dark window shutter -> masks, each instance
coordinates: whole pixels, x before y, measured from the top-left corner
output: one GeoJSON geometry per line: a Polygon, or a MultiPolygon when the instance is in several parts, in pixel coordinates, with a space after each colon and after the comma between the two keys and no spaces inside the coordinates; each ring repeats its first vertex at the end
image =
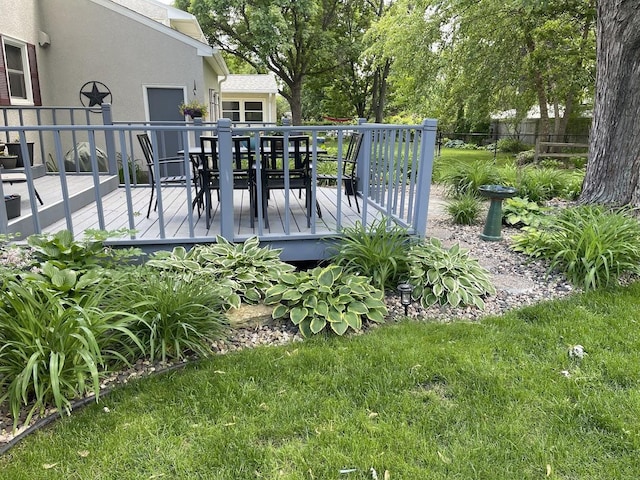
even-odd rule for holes
{"type": "Polygon", "coordinates": [[[31,44],[27,44],[27,49],[32,89],[33,101],[35,106],[40,106],[42,105],[38,71],[36,55],[36,49],[35,45],[31,44]]]}
{"type": "Polygon", "coordinates": [[[0,36],[0,105],[6,106],[11,104],[8,83],[6,71],[4,53],[4,49],[2,46],[2,36],[0,36]]]}

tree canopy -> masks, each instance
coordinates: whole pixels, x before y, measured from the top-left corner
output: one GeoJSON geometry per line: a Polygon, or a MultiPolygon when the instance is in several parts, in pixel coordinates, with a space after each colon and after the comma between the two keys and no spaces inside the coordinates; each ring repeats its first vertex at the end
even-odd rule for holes
{"type": "Polygon", "coordinates": [[[243,60],[260,72],[271,71],[282,81],[281,93],[290,103],[294,125],[302,123],[302,88],[307,77],[317,75],[336,67],[335,53],[340,45],[334,26],[338,23],[347,0],[177,0],[175,6],[192,13],[196,16],[210,44],[243,60]]]}

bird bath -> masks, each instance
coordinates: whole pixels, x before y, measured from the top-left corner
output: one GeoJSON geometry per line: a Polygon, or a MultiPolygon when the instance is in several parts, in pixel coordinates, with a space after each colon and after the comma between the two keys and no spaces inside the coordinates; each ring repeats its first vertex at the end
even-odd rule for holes
{"type": "Polygon", "coordinates": [[[481,239],[487,241],[498,241],[502,240],[501,232],[502,220],[502,201],[507,198],[511,198],[517,194],[516,188],[499,185],[481,185],[479,189],[480,194],[485,197],[490,199],[490,205],[485,226],[483,232],[480,236],[481,239]]]}

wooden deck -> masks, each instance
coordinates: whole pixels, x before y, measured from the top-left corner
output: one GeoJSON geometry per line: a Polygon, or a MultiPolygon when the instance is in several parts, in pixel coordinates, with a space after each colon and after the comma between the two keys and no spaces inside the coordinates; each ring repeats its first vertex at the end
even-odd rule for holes
{"type": "MultiPolygon", "coordinates": [[[[338,195],[336,187],[318,187],[316,193],[322,214],[322,218],[316,218],[312,229],[307,227],[304,195],[300,199],[296,190],[288,193],[289,205],[286,209],[285,191],[272,191],[268,206],[269,229],[256,218],[254,227],[251,226],[248,190],[234,190],[234,233],[239,240],[255,235],[335,234],[339,226],[352,226],[361,218],[351,197],[351,208],[343,191],[341,195],[341,216],[338,220],[338,195]]],[[[105,230],[115,230],[129,227],[136,231],[135,238],[143,240],[172,239],[190,238],[190,206],[188,202],[186,187],[172,186],[162,188],[162,215],[164,223],[164,236],[161,231],[160,214],[152,210],[150,217],[146,218],[150,195],[149,187],[131,188],[132,226],[129,221],[126,190],[122,187],[102,197],[105,230]]],[[[215,237],[220,231],[220,207],[214,192],[212,222],[209,229],[206,228],[204,211],[199,218],[197,208],[191,212],[194,236],[202,240],[208,237],[215,237]]],[[[95,202],[78,210],[73,213],[73,232],[78,237],[86,230],[100,228],[97,206],[95,202]]],[[[56,222],[43,227],[44,232],[53,232],[67,228],[65,219],[56,222]]],[[[375,217],[376,211],[371,209],[369,216],[372,221],[375,217]]],[[[196,195],[192,189],[192,199],[196,195]]]]}

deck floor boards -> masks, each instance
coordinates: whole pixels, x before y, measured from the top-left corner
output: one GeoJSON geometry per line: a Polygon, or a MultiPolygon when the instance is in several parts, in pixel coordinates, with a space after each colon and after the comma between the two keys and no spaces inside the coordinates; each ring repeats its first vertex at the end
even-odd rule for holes
{"type": "MultiPolygon", "coordinates": [[[[312,234],[312,229],[307,227],[305,208],[305,196],[299,197],[297,190],[288,193],[288,210],[286,206],[286,193],[280,189],[271,192],[267,208],[269,223],[269,229],[262,222],[262,233],[275,234],[286,234],[287,222],[290,234],[312,234]]],[[[162,187],[162,214],[164,222],[164,238],[182,238],[189,237],[189,211],[192,207],[188,203],[187,192],[184,186],[162,187]]],[[[152,210],[150,217],[145,218],[150,198],[150,191],[148,187],[130,188],[135,235],[139,239],[157,239],[162,238],[159,212],[152,210]]],[[[104,230],[126,229],[130,228],[129,222],[126,189],[119,188],[101,198],[104,220],[104,230]]],[[[317,187],[316,196],[322,212],[322,218],[315,216],[315,234],[334,233],[338,227],[337,189],[333,187],[317,187]]],[[[239,236],[251,236],[260,233],[258,220],[256,217],[254,228],[251,224],[248,190],[234,190],[234,232],[239,236]]],[[[192,210],[194,237],[212,237],[220,233],[220,207],[215,192],[212,196],[212,220],[210,228],[206,229],[204,211],[199,218],[197,209],[192,210]]],[[[100,229],[97,205],[94,203],[72,213],[74,235],[79,236],[87,229],[100,229]]],[[[351,226],[361,219],[361,215],[357,213],[355,203],[351,197],[351,207],[342,191],[341,227],[351,226]]],[[[42,227],[44,232],[53,232],[67,228],[66,219],[42,227]]],[[[375,216],[376,212],[372,210],[369,215],[371,221],[375,216]]],[[[195,198],[195,191],[191,190],[192,198],[195,198]]],[[[360,207],[363,200],[359,199],[360,207]]]]}

